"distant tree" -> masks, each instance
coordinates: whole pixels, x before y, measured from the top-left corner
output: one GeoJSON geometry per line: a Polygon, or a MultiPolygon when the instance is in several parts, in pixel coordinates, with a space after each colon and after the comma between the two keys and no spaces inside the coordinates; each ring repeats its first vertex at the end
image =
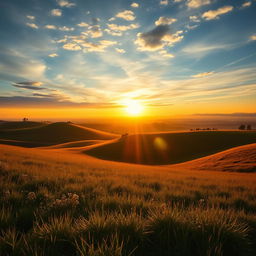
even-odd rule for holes
{"type": "Polygon", "coordinates": [[[245,130],[246,126],[243,124],[239,126],[239,130],[245,130]]]}
{"type": "Polygon", "coordinates": [[[252,128],[250,124],[247,125],[247,130],[251,130],[252,128]]]}
{"type": "Polygon", "coordinates": [[[24,123],[25,122],[28,121],[28,118],[23,117],[25,118],[22,119],[24,123]]]}

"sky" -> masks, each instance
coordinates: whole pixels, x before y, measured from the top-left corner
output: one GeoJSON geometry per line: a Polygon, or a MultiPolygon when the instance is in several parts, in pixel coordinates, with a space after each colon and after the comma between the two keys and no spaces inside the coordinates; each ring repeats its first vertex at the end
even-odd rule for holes
{"type": "Polygon", "coordinates": [[[159,116],[188,115],[198,113],[255,113],[256,106],[256,0],[238,0],[66,0],[0,0],[0,118],[22,118],[23,116],[44,118],[51,117],[83,118],[117,116],[125,115],[124,107],[128,102],[133,101],[143,106],[145,116],[159,116]]]}

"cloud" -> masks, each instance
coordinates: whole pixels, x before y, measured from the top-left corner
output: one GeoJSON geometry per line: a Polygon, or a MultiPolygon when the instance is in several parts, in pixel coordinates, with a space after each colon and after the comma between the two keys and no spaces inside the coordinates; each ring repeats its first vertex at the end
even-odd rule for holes
{"type": "Polygon", "coordinates": [[[52,58],[57,57],[58,57],[58,54],[54,53],[47,55],[52,58]]]}
{"type": "Polygon", "coordinates": [[[88,27],[90,25],[88,23],[82,22],[78,24],[77,25],[77,26],[82,27],[88,27]]]}
{"type": "Polygon", "coordinates": [[[76,51],[81,50],[81,48],[78,44],[74,43],[68,43],[63,45],[63,49],[71,51],[76,51]]]}
{"type": "Polygon", "coordinates": [[[42,83],[43,82],[34,81],[32,82],[23,82],[13,83],[12,86],[25,89],[34,90],[43,90],[47,88],[41,87],[42,83]]]}
{"type": "Polygon", "coordinates": [[[59,9],[52,9],[54,10],[50,10],[52,11],[50,12],[52,16],[62,16],[62,11],[59,9]]]}
{"type": "Polygon", "coordinates": [[[170,29],[168,25],[159,25],[152,30],[148,32],[144,33],[138,33],[137,35],[137,39],[135,42],[139,47],[138,49],[142,51],[155,51],[161,49],[165,46],[169,46],[178,41],[182,40],[183,36],[181,35],[182,31],[177,31],[176,33],[172,34],[171,35],[170,29]]]}
{"type": "Polygon", "coordinates": [[[101,40],[97,42],[93,42],[89,41],[87,37],[85,35],[81,35],[79,36],[67,36],[65,42],[69,41],[69,42],[63,45],[63,48],[67,50],[75,51],[82,50],[85,52],[104,52],[106,48],[107,48],[116,44],[118,43],[115,41],[105,40],[101,40]]]}
{"type": "Polygon", "coordinates": [[[69,1],[65,0],[57,0],[58,5],[61,7],[69,7],[67,8],[72,7],[76,6],[76,4],[74,3],[70,3],[69,1]]]}
{"type": "Polygon", "coordinates": [[[74,28],[72,27],[68,27],[65,26],[57,28],[61,31],[74,31],[74,28]]]}
{"type": "Polygon", "coordinates": [[[39,28],[36,24],[32,23],[26,23],[27,26],[34,29],[38,29],[39,28]]]}
{"type": "Polygon", "coordinates": [[[115,48],[116,52],[117,52],[122,54],[126,52],[124,49],[119,48],[115,48]]]}
{"type": "Polygon", "coordinates": [[[250,40],[255,41],[256,39],[256,34],[251,36],[250,35],[250,40]]]}
{"type": "Polygon", "coordinates": [[[139,28],[139,24],[122,25],[112,24],[107,24],[108,27],[109,28],[104,30],[109,34],[110,34],[114,36],[122,36],[123,32],[125,31],[139,28]]]}
{"type": "Polygon", "coordinates": [[[87,35],[88,35],[93,38],[98,38],[103,36],[102,30],[101,29],[99,25],[92,25],[94,26],[90,26],[88,31],[83,33],[87,35]]]}
{"type": "Polygon", "coordinates": [[[198,16],[192,15],[194,16],[189,16],[190,21],[193,22],[200,22],[200,20],[198,16]]]}
{"type": "Polygon", "coordinates": [[[205,72],[194,75],[192,75],[192,77],[197,78],[209,76],[215,73],[212,71],[209,72],[205,72]]]}
{"type": "Polygon", "coordinates": [[[168,5],[168,0],[161,0],[160,3],[160,5],[166,5],[164,6],[168,5]]]}
{"type": "Polygon", "coordinates": [[[156,26],[163,25],[169,25],[177,21],[178,20],[174,18],[170,18],[161,16],[156,22],[155,20],[155,24],[156,26]]]}
{"type": "Polygon", "coordinates": [[[105,49],[109,47],[117,44],[117,42],[115,41],[106,40],[102,40],[97,43],[93,43],[91,42],[85,41],[82,43],[80,44],[85,48],[84,51],[87,52],[85,51],[92,52],[104,52],[105,49]]]}
{"type": "Polygon", "coordinates": [[[29,56],[26,56],[24,52],[20,52],[16,50],[10,49],[4,47],[0,48],[0,79],[6,81],[11,81],[11,82],[19,80],[39,80],[43,79],[43,76],[46,69],[47,68],[45,64],[40,60],[34,59],[29,56]]]}
{"type": "Polygon", "coordinates": [[[174,55],[170,53],[169,54],[166,50],[162,50],[158,53],[160,53],[160,55],[166,58],[174,58],[174,55]]]}
{"type": "Polygon", "coordinates": [[[251,1],[247,1],[243,3],[241,7],[243,8],[250,7],[252,3],[251,1]]]}
{"type": "Polygon", "coordinates": [[[118,31],[114,31],[109,29],[105,29],[104,31],[113,36],[122,36],[123,33],[118,31]]]}
{"type": "Polygon", "coordinates": [[[123,25],[111,24],[107,24],[108,28],[113,31],[125,31],[139,28],[139,25],[137,24],[123,25]]]}
{"type": "Polygon", "coordinates": [[[44,28],[52,30],[56,30],[58,28],[54,25],[48,25],[50,24],[44,26],[46,27],[44,28]]]}
{"type": "Polygon", "coordinates": [[[131,7],[136,8],[140,7],[139,6],[139,4],[135,2],[134,1],[131,5],[131,7]]]}
{"type": "Polygon", "coordinates": [[[191,8],[198,8],[202,6],[207,5],[211,3],[211,0],[188,0],[187,2],[187,6],[191,8]]]}
{"type": "Polygon", "coordinates": [[[78,24],[78,26],[83,27],[88,27],[88,30],[84,32],[82,32],[82,34],[87,36],[88,37],[94,38],[98,38],[103,36],[103,33],[99,24],[98,24],[100,20],[99,18],[93,18],[91,24],[92,25],[90,25],[86,23],[82,23],[78,24]]]}
{"type": "Polygon", "coordinates": [[[189,55],[189,57],[193,58],[198,57],[200,58],[209,54],[210,53],[223,50],[229,50],[233,48],[234,46],[235,45],[227,44],[222,44],[218,43],[214,44],[200,43],[193,43],[195,44],[190,44],[183,48],[182,51],[183,52],[189,55]]]}
{"type": "Polygon", "coordinates": [[[34,20],[35,18],[35,16],[27,15],[26,17],[31,20],[34,20]]]}
{"type": "Polygon", "coordinates": [[[102,109],[111,108],[117,108],[121,106],[117,104],[109,102],[85,102],[87,101],[80,102],[76,102],[72,101],[67,97],[57,94],[48,94],[34,93],[33,96],[16,96],[4,97],[0,96],[0,105],[4,107],[35,107],[39,108],[60,107],[64,107],[93,108],[97,109],[102,108],[102,109]]]}
{"type": "Polygon", "coordinates": [[[136,18],[133,11],[129,10],[125,10],[125,11],[120,12],[116,14],[116,17],[119,18],[129,21],[132,21],[136,18]]]}
{"type": "Polygon", "coordinates": [[[233,6],[224,6],[220,8],[219,8],[216,10],[210,10],[206,12],[203,13],[202,17],[207,20],[210,20],[219,18],[219,16],[227,13],[232,11],[234,9],[233,6]]]}

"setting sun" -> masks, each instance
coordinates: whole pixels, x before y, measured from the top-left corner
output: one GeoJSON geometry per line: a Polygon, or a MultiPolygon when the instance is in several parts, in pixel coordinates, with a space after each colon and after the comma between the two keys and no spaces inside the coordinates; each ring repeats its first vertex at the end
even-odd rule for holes
{"type": "Polygon", "coordinates": [[[126,108],[125,109],[128,114],[132,116],[137,116],[141,114],[143,110],[142,104],[137,101],[133,100],[128,100],[130,101],[126,101],[125,104],[126,108]]]}

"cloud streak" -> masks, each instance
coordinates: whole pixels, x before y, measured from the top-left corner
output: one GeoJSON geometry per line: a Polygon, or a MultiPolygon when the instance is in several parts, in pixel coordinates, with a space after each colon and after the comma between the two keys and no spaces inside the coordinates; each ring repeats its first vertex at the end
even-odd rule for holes
{"type": "Polygon", "coordinates": [[[209,20],[218,19],[220,15],[223,15],[232,11],[235,8],[232,6],[224,6],[222,7],[221,7],[215,10],[210,10],[206,12],[203,13],[202,17],[207,20],[209,20]]]}

